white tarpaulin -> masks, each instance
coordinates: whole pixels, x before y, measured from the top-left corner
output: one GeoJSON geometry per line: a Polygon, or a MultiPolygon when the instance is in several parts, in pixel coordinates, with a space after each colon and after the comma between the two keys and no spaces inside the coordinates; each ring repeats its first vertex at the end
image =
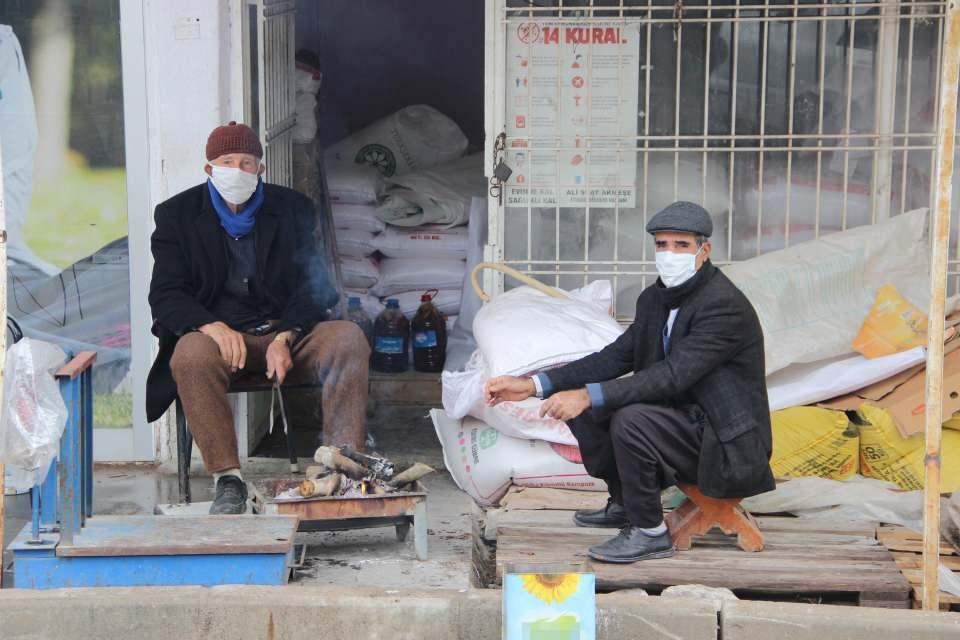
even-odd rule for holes
{"type": "Polygon", "coordinates": [[[640,39],[637,27],[621,23],[557,23],[543,20],[510,25],[507,40],[506,134],[510,139],[505,161],[514,170],[506,185],[507,206],[608,206],[634,207],[636,200],[636,146],[640,64],[639,49],[640,39]]]}
{"type": "Polygon", "coordinates": [[[767,377],[768,398],[771,411],[816,403],[843,395],[881,381],[917,365],[924,363],[926,359],[926,351],[922,346],[910,350],[874,359],[868,359],[858,354],[843,356],[820,362],[792,365],[767,377]]]}
{"type": "Polygon", "coordinates": [[[893,284],[905,298],[920,309],[928,309],[929,291],[929,242],[926,237],[927,209],[919,209],[871,226],[860,227],[724,267],[724,272],[746,295],[757,311],[765,336],[766,370],[769,375],[793,363],[814,362],[850,353],[852,342],[874,302],[877,291],[882,285],[893,284]]]}

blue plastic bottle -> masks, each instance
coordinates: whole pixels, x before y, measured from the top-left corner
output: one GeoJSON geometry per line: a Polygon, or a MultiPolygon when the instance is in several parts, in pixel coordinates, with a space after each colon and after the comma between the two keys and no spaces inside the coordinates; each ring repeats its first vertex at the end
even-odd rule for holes
{"type": "Polygon", "coordinates": [[[407,370],[409,363],[409,322],[399,308],[399,300],[389,298],[386,302],[386,308],[377,318],[374,324],[374,344],[373,349],[372,368],[377,371],[389,373],[399,373],[407,370]]]}

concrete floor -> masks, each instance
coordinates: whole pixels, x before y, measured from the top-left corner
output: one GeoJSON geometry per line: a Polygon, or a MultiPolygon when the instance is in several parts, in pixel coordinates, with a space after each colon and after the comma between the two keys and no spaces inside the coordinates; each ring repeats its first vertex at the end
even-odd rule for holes
{"type": "MultiPolygon", "coordinates": [[[[294,574],[293,585],[334,585],[397,588],[404,587],[469,588],[471,572],[471,499],[458,489],[443,468],[441,449],[428,419],[426,408],[385,408],[372,418],[370,427],[377,440],[377,449],[401,465],[420,460],[437,468],[439,473],[426,477],[424,483],[428,488],[429,559],[422,563],[415,558],[411,534],[405,543],[397,542],[393,527],[353,531],[298,534],[297,542],[308,544],[305,567],[294,574]]],[[[94,515],[152,514],[156,505],[177,502],[177,477],[150,468],[101,466],[95,472],[94,515]]],[[[5,545],[28,523],[30,515],[29,497],[24,496],[6,496],[6,518],[5,545]]],[[[244,465],[245,478],[282,477],[283,459],[254,459],[244,465]]],[[[211,500],[213,485],[210,477],[197,476],[192,479],[193,498],[196,502],[211,500]]],[[[12,583],[8,572],[4,579],[4,587],[12,583]]],[[[3,567],[10,569],[8,557],[3,567]]]]}

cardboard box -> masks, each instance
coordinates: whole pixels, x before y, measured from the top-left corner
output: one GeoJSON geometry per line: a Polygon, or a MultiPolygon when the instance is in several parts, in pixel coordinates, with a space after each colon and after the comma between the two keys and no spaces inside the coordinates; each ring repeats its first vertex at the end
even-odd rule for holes
{"type": "MultiPolygon", "coordinates": [[[[887,410],[895,421],[899,431],[905,438],[925,432],[925,388],[926,384],[925,367],[916,367],[902,373],[853,393],[820,403],[821,407],[838,410],[856,410],[865,402],[887,410]]],[[[943,420],[949,419],[952,415],[960,410],[960,350],[956,350],[960,344],[960,340],[953,340],[946,345],[947,351],[944,361],[943,400],[943,420]]]]}

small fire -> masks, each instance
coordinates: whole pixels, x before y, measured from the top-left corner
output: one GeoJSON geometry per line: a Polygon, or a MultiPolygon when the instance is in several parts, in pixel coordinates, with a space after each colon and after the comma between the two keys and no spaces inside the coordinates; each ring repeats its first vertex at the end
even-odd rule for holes
{"type": "Polygon", "coordinates": [[[360,489],[361,491],[361,496],[366,496],[367,494],[367,481],[363,480],[365,481],[361,481],[360,489]]]}

